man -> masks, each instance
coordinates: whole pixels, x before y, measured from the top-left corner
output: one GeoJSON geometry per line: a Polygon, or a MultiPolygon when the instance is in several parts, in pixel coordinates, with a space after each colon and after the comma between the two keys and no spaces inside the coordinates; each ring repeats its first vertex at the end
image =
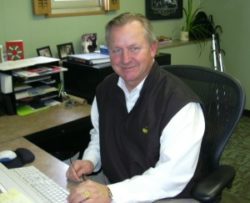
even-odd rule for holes
{"type": "Polygon", "coordinates": [[[88,147],[85,151],[82,160],[76,160],[66,173],[69,180],[80,181],[80,177],[102,169],[109,182],[107,185],[88,180],[81,183],[70,193],[68,199],[69,203],[88,202],[102,203],[115,202],[119,203],[144,202],[150,202],[164,198],[181,197],[188,196],[188,185],[194,174],[198,160],[201,143],[205,127],[203,113],[197,96],[174,76],[160,68],[154,60],[157,51],[158,45],[149,22],[143,15],[126,13],[111,20],[106,27],[106,39],[110,54],[112,66],[115,73],[110,75],[98,86],[91,112],[91,119],[94,127],[91,131],[91,140],[88,147]]]}

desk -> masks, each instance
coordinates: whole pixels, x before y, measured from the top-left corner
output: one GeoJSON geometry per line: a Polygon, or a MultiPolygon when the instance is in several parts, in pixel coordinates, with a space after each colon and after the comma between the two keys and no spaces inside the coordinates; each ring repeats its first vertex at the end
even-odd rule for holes
{"type": "MultiPolygon", "coordinates": [[[[66,172],[68,168],[68,165],[62,162],[49,154],[35,145],[23,138],[19,138],[12,141],[4,143],[5,144],[0,144],[0,151],[5,150],[14,150],[17,148],[21,147],[26,148],[33,152],[35,156],[35,160],[31,163],[26,165],[26,166],[31,165],[33,165],[61,186],[66,189],[69,190],[76,186],[78,184],[66,180],[66,172]]],[[[194,203],[192,202],[186,201],[166,200],[156,202],[163,203],[194,203]]]]}
{"type": "MultiPolygon", "coordinates": [[[[2,143],[0,145],[0,151],[5,150],[14,150],[17,148],[21,147],[26,148],[33,152],[35,156],[35,160],[31,163],[26,165],[33,165],[43,172],[44,173],[58,184],[64,188],[69,190],[75,187],[76,183],[71,182],[67,181],[66,176],[66,172],[68,168],[68,165],[54,157],[45,151],[23,138],[18,138],[16,139],[8,142],[2,143]]],[[[225,193],[222,199],[222,203],[232,203],[237,202],[246,203],[249,201],[240,199],[226,192],[225,193]]],[[[162,200],[156,202],[163,203],[187,203],[190,201],[184,200],[162,200]]]]}
{"type": "Polygon", "coordinates": [[[52,156],[48,153],[30,142],[27,140],[23,138],[18,138],[16,139],[2,144],[1,142],[0,147],[0,151],[5,150],[14,150],[17,148],[21,148],[19,147],[30,149],[28,150],[32,151],[35,156],[35,160],[31,163],[26,165],[26,166],[30,165],[34,165],[36,167],[52,179],[57,183],[64,188],[66,188],[70,189],[74,184],[67,181],[66,176],[66,172],[68,168],[68,165],[63,162],[52,156]]]}
{"type": "MultiPolygon", "coordinates": [[[[91,128],[89,114],[90,116],[90,105],[86,104],[77,104],[71,107],[67,107],[63,104],[41,111],[25,116],[12,115],[4,116],[0,116],[0,143],[2,143],[13,140],[20,137],[25,137],[45,150],[58,157],[61,155],[54,154],[60,151],[69,151],[70,146],[74,146],[76,148],[82,147],[84,142],[88,142],[88,138],[84,134],[88,133],[89,129],[91,128]],[[72,141],[70,144],[70,139],[72,141]]],[[[68,157],[62,157],[62,159],[66,158],[68,157]]]]}
{"type": "Polygon", "coordinates": [[[90,105],[86,104],[82,105],[79,104],[73,107],[66,108],[64,104],[55,106],[42,111],[31,114],[26,116],[10,115],[0,116],[0,143],[1,143],[32,134],[38,132],[51,128],[58,126],[83,118],[90,116],[90,105]]]}

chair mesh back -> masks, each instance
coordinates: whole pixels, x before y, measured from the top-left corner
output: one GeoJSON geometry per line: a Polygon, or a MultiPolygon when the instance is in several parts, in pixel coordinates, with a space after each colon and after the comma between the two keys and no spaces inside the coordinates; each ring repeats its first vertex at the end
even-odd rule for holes
{"type": "Polygon", "coordinates": [[[206,124],[206,128],[201,150],[201,154],[200,158],[204,161],[206,161],[207,170],[212,170],[218,167],[220,158],[224,148],[241,116],[244,108],[245,100],[245,95],[239,83],[227,74],[207,68],[203,67],[184,65],[173,65],[171,66],[163,66],[163,68],[177,76],[190,86],[193,90],[200,98],[203,103],[206,124]]]}

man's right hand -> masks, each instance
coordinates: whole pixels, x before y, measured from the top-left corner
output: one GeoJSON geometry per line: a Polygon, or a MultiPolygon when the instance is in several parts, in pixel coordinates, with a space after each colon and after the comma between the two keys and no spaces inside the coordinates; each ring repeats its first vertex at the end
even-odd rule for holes
{"type": "Polygon", "coordinates": [[[92,162],[88,160],[76,160],[71,164],[66,173],[66,176],[69,180],[78,182],[83,180],[82,176],[90,174],[93,172],[94,168],[94,166],[92,162]]]}

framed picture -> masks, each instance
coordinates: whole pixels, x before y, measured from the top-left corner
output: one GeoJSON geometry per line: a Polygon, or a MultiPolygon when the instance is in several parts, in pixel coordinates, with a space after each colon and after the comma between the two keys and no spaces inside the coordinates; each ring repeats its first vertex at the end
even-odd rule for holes
{"type": "Polygon", "coordinates": [[[69,55],[75,54],[74,53],[73,43],[69,42],[71,43],[66,43],[57,45],[58,53],[58,57],[61,59],[63,59],[67,58],[68,54],[69,55]]]}
{"type": "Polygon", "coordinates": [[[86,33],[88,34],[84,34],[81,36],[81,40],[83,53],[90,53],[95,51],[97,47],[97,33],[86,33]]]}
{"type": "Polygon", "coordinates": [[[175,19],[182,18],[183,8],[183,0],[145,0],[146,10],[146,17],[151,20],[158,20],[171,19],[175,19]]]}
{"type": "Polygon", "coordinates": [[[37,52],[38,56],[41,56],[52,57],[52,53],[50,47],[48,46],[44,46],[46,47],[37,48],[37,52]]]}
{"type": "Polygon", "coordinates": [[[0,62],[1,64],[4,60],[3,53],[3,47],[4,46],[0,45],[0,62]]]}

